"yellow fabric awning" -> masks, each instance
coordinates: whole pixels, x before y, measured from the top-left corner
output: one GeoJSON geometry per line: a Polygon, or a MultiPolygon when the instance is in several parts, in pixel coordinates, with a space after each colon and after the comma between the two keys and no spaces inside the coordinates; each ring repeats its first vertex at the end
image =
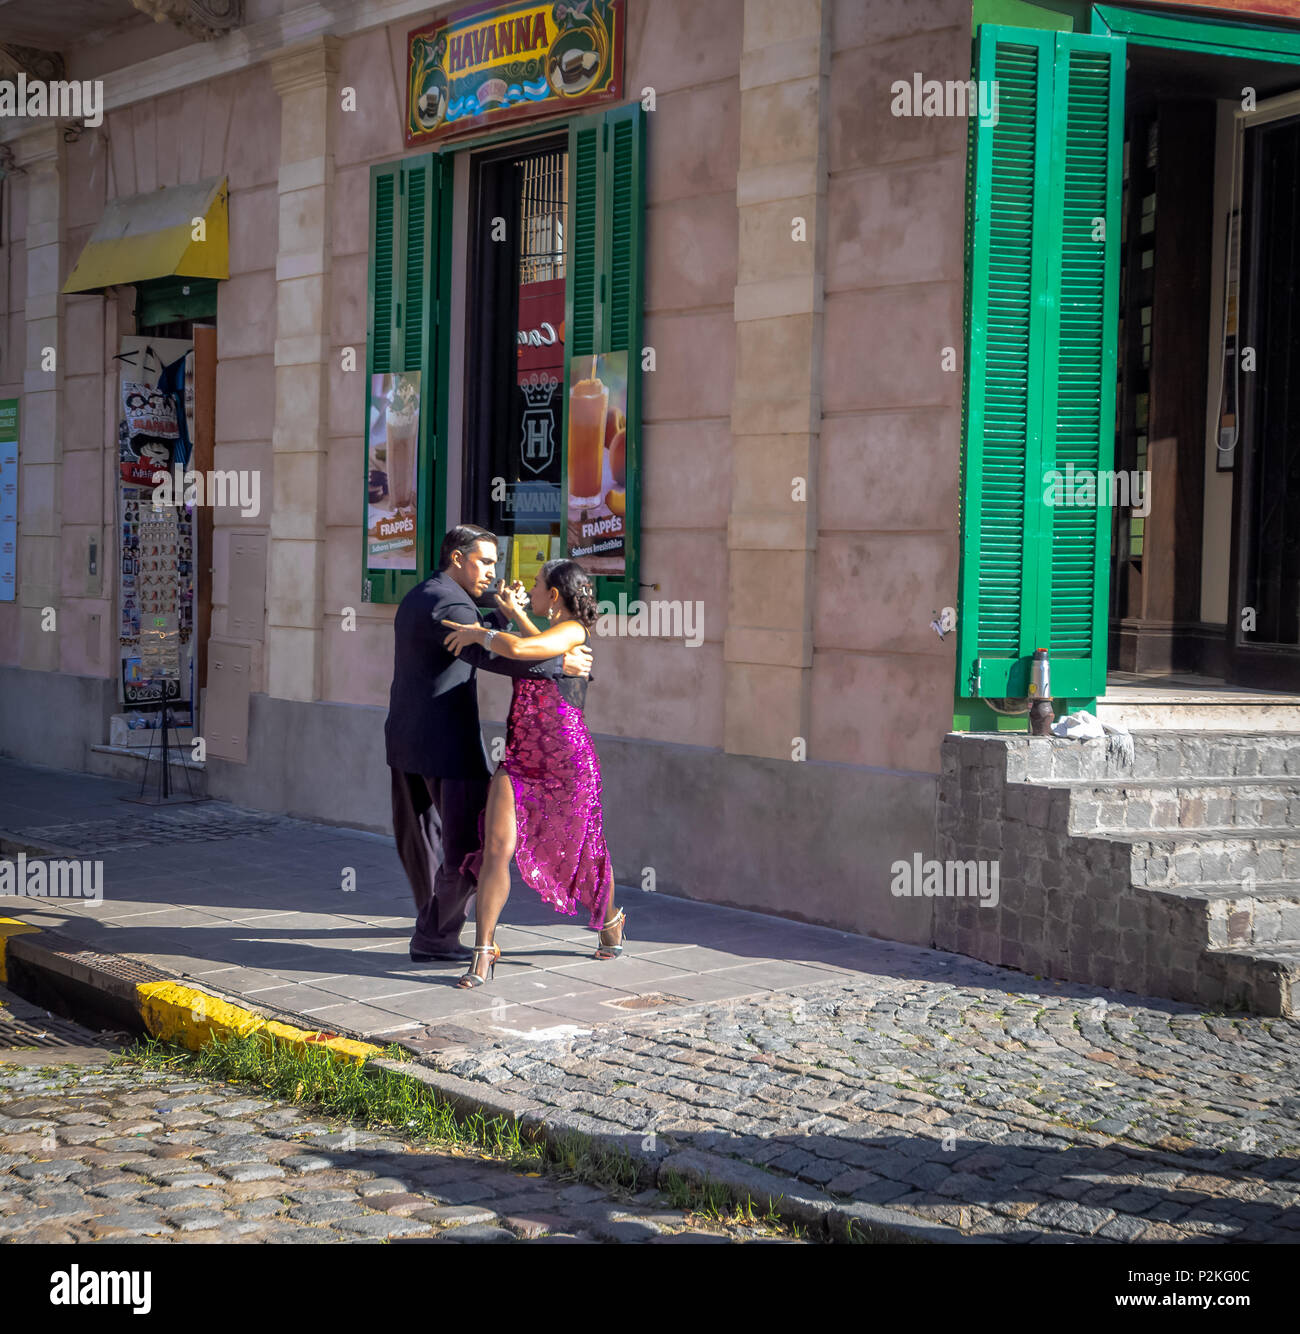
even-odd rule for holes
{"type": "Polygon", "coordinates": [[[65,294],[93,291],[170,276],[228,279],[228,191],[226,178],[218,177],[192,184],[173,186],[110,201],[63,288],[65,294]]]}

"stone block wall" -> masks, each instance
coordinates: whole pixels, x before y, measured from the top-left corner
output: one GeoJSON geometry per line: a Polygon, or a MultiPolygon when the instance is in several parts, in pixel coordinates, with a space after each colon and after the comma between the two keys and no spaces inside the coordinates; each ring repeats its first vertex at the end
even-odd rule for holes
{"type": "Polygon", "coordinates": [[[1291,960],[1300,914],[1285,877],[1300,871],[1300,849],[1286,831],[1244,822],[1224,830],[1205,824],[1206,798],[1188,791],[1179,796],[1178,778],[1192,773],[1226,779],[1225,787],[1266,772],[1272,779],[1268,797],[1247,795],[1239,813],[1264,812],[1300,799],[1300,786],[1293,782],[1300,745],[1287,737],[1139,735],[1131,764],[1109,752],[1105,741],[950,733],[943,744],[937,808],[938,860],[996,864],[1000,883],[996,907],[970,898],[934,897],[934,945],[1039,976],[1230,1008],[1289,1014],[1297,1000],[1297,969],[1291,960]],[[1173,827],[1156,822],[1178,816],[1173,827]]]}

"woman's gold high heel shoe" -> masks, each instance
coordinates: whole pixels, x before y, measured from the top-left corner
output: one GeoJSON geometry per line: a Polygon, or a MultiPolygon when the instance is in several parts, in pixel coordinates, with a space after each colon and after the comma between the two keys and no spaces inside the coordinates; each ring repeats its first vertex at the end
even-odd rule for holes
{"type": "Polygon", "coordinates": [[[474,946],[471,970],[459,979],[458,989],[470,989],[481,986],[493,979],[495,964],[501,957],[501,950],[494,943],[487,946],[474,946]],[[489,955],[490,959],[487,978],[481,976],[473,969],[480,955],[489,955]]]}
{"type": "Polygon", "coordinates": [[[607,960],[620,957],[623,952],[623,945],[626,935],[626,921],[625,914],[621,908],[615,918],[600,929],[600,944],[593,956],[596,960],[607,960]],[[621,927],[618,943],[613,945],[605,944],[605,933],[621,927]]]}

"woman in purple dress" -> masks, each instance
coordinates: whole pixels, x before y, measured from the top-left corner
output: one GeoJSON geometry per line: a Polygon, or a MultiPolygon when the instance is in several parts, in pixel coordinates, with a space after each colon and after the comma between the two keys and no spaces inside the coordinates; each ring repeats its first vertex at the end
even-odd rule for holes
{"type": "MultiPolygon", "coordinates": [[[[501,952],[494,942],[494,930],[509,893],[509,864],[513,855],[524,880],[559,912],[575,915],[580,907],[589,914],[589,926],[601,933],[595,959],[612,959],[622,955],[625,914],[615,910],[613,869],[603,834],[600,764],[583,716],[587,679],[580,676],[560,679],[516,678],[507,728],[506,751],[491,783],[484,821],[484,843],[477,875],[476,938],[472,968],[457,984],[463,988],[478,987],[491,977],[501,952]]],[[[534,614],[548,617],[550,628],[539,632],[526,614],[522,584],[497,594],[498,607],[519,628],[519,635],[448,621],[447,649],[457,654],[468,643],[481,643],[492,652],[515,660],[536,661],[557,656],[587,642],[598,611],[589,578],[577,561],[551,560],[541,567],[527,600],[534,614]]]]}

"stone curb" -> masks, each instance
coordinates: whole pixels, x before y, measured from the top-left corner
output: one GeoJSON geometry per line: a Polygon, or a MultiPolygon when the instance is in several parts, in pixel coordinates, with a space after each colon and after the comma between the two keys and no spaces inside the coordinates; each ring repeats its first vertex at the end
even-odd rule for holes
{"type": "Polygon", "coordinates": [[[518,1123],[521,1133],[554,1144],[571,1143],[576,1137],[587,1147],[620,1153],[634,1161],[646,1179],[663,1188],[674,1175],[696,1184],[709,1183],[740,1199],[751,1197],[760,1208],[765,1202],[783,1221],[804,1227],[831,1241],[843,1240],[850,1225],[869,1241],[879,1243],[1000,1244],[997,1238],[969,1236],[948,1225],[928,1222],[902,1212],[878,1206],[841,1202],[800,1182],[716,1153],[668,1147],[646,1150],[637,1132],[621,1137],[608,1131],[605,1124],[584,1115],[559,1111],[514,1094],[493,1091],[490,1086],[417,1065],[375,1057],[364,1068],[412,1080],[447,1103],[458,1116],[480,1115],[518,1123]]]}
{"type": "Polygon", "coordinates": [[[328,1051],[334,1059],[361,1063],[383,1050],[370,1043],[300,1027],[271,1015],[250,1010],[123,956],[95,950],[65,936],[50,934],[17,919],[0,918],[0,979],[14,989],[19,978],[29,987],[53,993],[73,1005],[79,1000],[153,1037],[197,1051],[218,1037],[263,1035],[304,1051],[311,1049],[328,1051]]]}
{"type": "Polygon", "coordinates": [[[361,1063],[367,1072],[380,1071],[414,1081],[449,1104],[458,1117],[481,1116],[518,1123],[522,1134],[559,1145],[579,1139],[585,1147],[630,1157],[647,1180],[663,1187],[672,1175],[697,1184],[707,1182],[740,1199],[751,1197],[760,1208],[764,1203],[784,1221],[802,1226],[830,1241],[843,1239],[851,1223],[872,1242],[981,1243],[996,1239],[967,1236],[947,1225],[926,1223],[901,1212],[875,1206],[841,1202],[806,1185],[722,1155],[668,1147],[643,1149],[641,1134],[613,1135],[604,1123],[579,1113],[557,1111],[531,1100],[419,1065],[389,1060],[372,1044],[337,1036],[326,1037],[233,1004],[126,958],[85,948],[89,961],[69,951],[77,943],[64,936],[42,943],[42,930],[16,919],[0,918],[0,981],[11,966],[27,980],[50,986],[66,996],[70,985],[120,1015],[129,1009],[137,1027],[154,1037],[198,1050],[218,1037],[259,1033],[301,1049],[327,1050],[336,1059],[361,1063]],[[130,970],[156,975],[145,981],[130,981],[130,970]],[[64,949],[49,947],[57,939],[64,949]]]}

